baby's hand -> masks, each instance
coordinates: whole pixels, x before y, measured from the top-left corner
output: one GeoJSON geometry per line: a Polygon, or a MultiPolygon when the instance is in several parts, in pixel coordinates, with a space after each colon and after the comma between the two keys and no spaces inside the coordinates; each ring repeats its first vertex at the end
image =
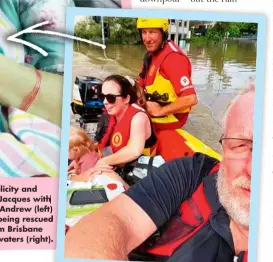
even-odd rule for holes
{"type": "Polygon", "coordinates": [[[114,168],[113,167],[106,165],[96,165],[96,166],[87,170],[79,175],[83,180],[83,181],[87,182],[95,176],[98,175],[102,174],[104,172],[110,171],[114,168]]]}
{"type": "Polygon", "coordinates": [[[69,164],[68,169],[68,171],[72,170],[73,168],[74,170],[75,160],[74,160],[69,164]]]}

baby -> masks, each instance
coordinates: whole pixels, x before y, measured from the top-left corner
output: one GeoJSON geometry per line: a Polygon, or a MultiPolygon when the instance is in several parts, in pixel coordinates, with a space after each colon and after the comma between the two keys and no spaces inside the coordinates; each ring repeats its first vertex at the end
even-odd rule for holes
{"type": "Polygon", "coordinates": [[[98,161],[99,157],[98,153],[95,151],[95,147],[92,140],[91,139],[84,130],[78,127],[70,127],[69,151],[69,159],[73,161],[68,165],[68,171],[69,173],[78,174],[82,173],[87,170],[95,166],[96,162],[98,161]]]}

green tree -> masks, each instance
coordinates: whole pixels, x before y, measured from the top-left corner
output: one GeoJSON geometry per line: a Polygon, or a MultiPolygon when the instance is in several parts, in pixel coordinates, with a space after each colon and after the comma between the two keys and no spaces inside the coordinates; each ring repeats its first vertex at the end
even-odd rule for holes
{"type": "Polygon", "coordinates": [[[230,38],[231,37],[240,37],[243,31],[251,34],[255,34],[257,31],[257,24],[255,23],[248,23],[228,22],[217,22],[214,26],[208,29],[206,36],[209,40],[216,42],[223,40],[226,34],[228,33],[230,38]]]}
{"type": "MultiPolygon", "coordinates": [[[[136,18],[125,18],[109,17],[105,17],[104,22],[109,24],[110,32],[110,38],[106,40],[107,44],[136,44],[140,42],[139,32],[136,27],[136,18]]],[[[77,23],[74,31],[76,36],[82,37],[88,39],[94,39],[98,40],[102,38],[101,33],[101,23],[96,23],[91,16],[77,23]]]]}
{"type": "Polygon", "coordinates": [[[115,17],[113,18],[108,17],[108,18],[104,20],[109,23],[110,29],[110,38],[108,39],[108,43],[119,44],[137,44],[139,41],[139,35],[138,31],[136,27],[136,19],[134,18],[119,18],[115,17]]]}

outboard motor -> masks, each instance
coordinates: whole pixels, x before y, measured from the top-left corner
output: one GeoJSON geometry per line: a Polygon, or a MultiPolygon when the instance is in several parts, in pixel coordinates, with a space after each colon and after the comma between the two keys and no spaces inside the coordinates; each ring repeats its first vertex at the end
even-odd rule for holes
{"type": "Polygon", "coordinates": [[[103,107],[104,107],[103,103],[99,100],[98,95],[101,92],[102,80],[94,77],[88,76],[77,76],[74,83],[73,90],[73,101],[71,104],[72,113],[80,115],[79,121],[80,127],[86,129],[87,125],[91,123],[94,129],[100,118],[103,111],[103,107]]]}

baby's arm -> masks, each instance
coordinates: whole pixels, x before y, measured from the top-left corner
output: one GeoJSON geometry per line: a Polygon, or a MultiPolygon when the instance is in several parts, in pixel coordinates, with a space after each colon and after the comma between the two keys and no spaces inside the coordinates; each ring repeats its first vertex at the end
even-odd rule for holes
{"type": "Polygon", "coordinates": [[[74,160],[69,164],[68,169],[68,171],[70,171],[76,168],[74,167],[75,165],[75,160],[74,160]]]}

